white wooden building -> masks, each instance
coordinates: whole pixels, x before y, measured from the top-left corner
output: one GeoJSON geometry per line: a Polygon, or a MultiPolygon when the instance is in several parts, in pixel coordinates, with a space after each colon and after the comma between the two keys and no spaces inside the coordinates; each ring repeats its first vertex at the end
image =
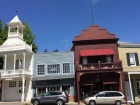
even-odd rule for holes
{"type": "Polygon", "coordinates": [[[28,45],[23,39],[23,34],[24,26],[19,19],[17,15],[8,23],[7,22],[8,28],[8,37],[6,41],[0,47],[0,63],[1,81],[2,93],[0,94],[1,96],[1,101],[28,101],[31,99],[32,93],[31,85],[32,87],[31,77],[33,65],[33,56],[32,45],[28,45]]]}

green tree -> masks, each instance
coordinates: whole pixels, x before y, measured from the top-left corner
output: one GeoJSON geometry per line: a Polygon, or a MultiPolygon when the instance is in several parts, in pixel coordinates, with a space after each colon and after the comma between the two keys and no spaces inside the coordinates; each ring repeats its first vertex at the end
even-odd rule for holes
{"type": "Polygon", "coordinates": [[[6,25],[3,27],[2,21],[0,19],[0,45],[2,45],[7,38],[8,34],[8,26],[6,25]]]}
{"type": "Polygon", "coordinates": [[[23,24],[25,27],[25,28],[23,32],[24,37],[23,35],[24,41],[26,41],[26,44],[27,42],[30,46],[32,43],[32,50],[36,53],[38,49],[38,45],[37,47],[36,44],[34,42],[35,37],[32,33],[32,32],[29,26],[26,22],[23,22],[23,24]]]}
{"type": "Polygon", "coordinates": [[[53,50],[55,51],[51,51],[54,52],[59,52],[58,49],[53,50]]]}
{"type": "Polygon", "coordinates": [[[45,48],[44,53],[47,53],[49,51],[46,49],[45,48]]]}

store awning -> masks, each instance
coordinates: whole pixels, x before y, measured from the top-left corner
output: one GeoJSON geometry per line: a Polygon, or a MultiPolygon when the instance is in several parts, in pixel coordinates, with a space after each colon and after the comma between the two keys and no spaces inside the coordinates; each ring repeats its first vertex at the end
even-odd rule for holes
{"type": "Polygon", "coordinates": [[[95,50],[80,50],[80,56],[91,56],[104,55],[113,55],[114,53],[113,49],[99,49],[95,50]]]}
{"type": "Polygon", "coordinates": [[[103,84],[117,84],[117,82],[103,82],[103,84]]]}

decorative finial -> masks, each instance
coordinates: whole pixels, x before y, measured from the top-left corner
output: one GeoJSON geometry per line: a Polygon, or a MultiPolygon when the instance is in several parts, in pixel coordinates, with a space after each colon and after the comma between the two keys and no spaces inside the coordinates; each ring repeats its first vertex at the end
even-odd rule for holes
{"type": "Polygon", "coordinates": [[[16,10],[16,16],[18,14],[18,10],[16,10]]]}

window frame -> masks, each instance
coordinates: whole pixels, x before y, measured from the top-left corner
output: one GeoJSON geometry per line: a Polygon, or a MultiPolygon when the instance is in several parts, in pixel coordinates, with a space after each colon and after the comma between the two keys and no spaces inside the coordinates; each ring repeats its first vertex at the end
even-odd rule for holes
{"type": "Polygon", "coordinates": [[[67,74],[71,74],[71,63],[69,62],[62,62],[62,70],[62,74],[66,75],[67,74]],[[63,64],[69,64],[69,73],[64,73],[64,65],[63,64]]]}
{"type": "Polygon", "coordinates": [[[127,64],[128,66],[139,66],[139,60],[138,53],[128,52],[130,53],[126,53],[127,60],[127,64]],[[134,63],[134,65],[133,64],[132,65],[130,61],[133,57],[134,63]],[[131,54],[132,56],[132,57],[130,56],[131,54]]]}
{"type": "Polygon", "coordinates": [[[47,64],[46,67],[46,74],[49,75],[61,74],[62,72],[61,68],[62,68],[61,64],[60,63],[56,63],[54,64],[47,64]],[[59,65],[59,68],[60,72],[58,73],[49,73],[48,70],[48,66],[52,66],[53,65],[59,65]]]}
{"type": "Polygon", "coordinates": [[[11,88],[17,87],[17,81],[9,81],[8,83],[8,87],[11,88]]]}
{"type": "Polygon", "coordinates": [[[45,71],[46,71],[45,68],[46,68],[45,65],[46,64],[37,64],[36,69],[37,72],[36,73],[37,76],[44,76],[46,74],[45,71]],[[38,72],[39,74],[38,70],[38,66],[40,65],[44,65],[44,70],[44,74],[39,75],[38,72]]]}

